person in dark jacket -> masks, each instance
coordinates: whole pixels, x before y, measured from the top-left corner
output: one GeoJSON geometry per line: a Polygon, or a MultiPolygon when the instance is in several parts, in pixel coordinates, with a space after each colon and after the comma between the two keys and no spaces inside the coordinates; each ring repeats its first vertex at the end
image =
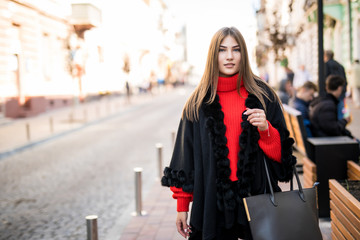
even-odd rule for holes
{"type": "Polygon", "coordinates": [[[309,125],[311,125],[309,117],[309,108],[310,102],[314,99],[314,95],[317,91],[317,87],[313,82],[309,81],[307,81],[300,87],[296,93],[295,98],[291,99],[288,105],[296,109],[301,112],[303,119],[304,125],[306,129],[307,135],[307,137],[312,137],[311,126],[309,125]]]}
{"type": "Polygon", "coordinates": [[[283,116],[280,100],[270,86],[253,73],[250,67],[247,50],[244,38],[235,27],[220,29],[213,37],[209,48],[205,71],[200,82],[185,105],[180,122],[170,165],[166,167],[161,182],[163,186],[170,187],[173,193],[173,198],[177,199],[177,209],[178,213],[176,221],[177,230],[183,237],[187,237],[191,240],[199,239],[208,240],[219,239],[234,240],[239,238],[252,239],[251,233],[243,204],[242,198],[252,195],[262,194],[268,190],[266,179],[265,164],[269,167],[272,185],[277,191],[281,191],[278,185],[278,181],[288,181],[292,178],[293,168],[297,160],[292,154],[292,147],[294,140],[290,138],[283,116]],[[187,223],[189,204],[193,202],[191,211],[190,224],[187,223]]]}
{"type": "Polygon", "coordinates": [[[346,92],[347,84],[347,80],[344,68],[340,63],[334,60],[334,55],[333,51],[327,49],[324,53],[325,71],[325,78],[326,80],[328,76],[333,75],[337,75],[343,78],[345,82],[344,86],[343,86],[341,95],[338,99],[339,103],[338,104],[338,118],[340,121],[343,117],[344,105],[344,101],[346,92]]]}
{"type": "Polygon", "coordinates": [[[338,115],[337,106],[345,84],[345,79],[338,75],[330,75],[326,80],[326,96],[317,98],[310,104],[310,108],[309,112],[312,128],[312,132],[314,137],[339,136],[348,136],[352,138],[351,132],[346,129],[346,126],[350,120],[350,117],[344,118],[338,120],[338,115]]]}

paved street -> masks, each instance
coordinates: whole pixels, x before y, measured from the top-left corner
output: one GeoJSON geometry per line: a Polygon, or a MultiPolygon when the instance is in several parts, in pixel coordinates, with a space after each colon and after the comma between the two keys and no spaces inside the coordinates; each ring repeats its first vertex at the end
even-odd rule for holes
{"type": "MultiPolygon", "coordinates": [[[[171,153],[171,132],[177,127],[183,105],[190,92],[189,89],[178,88],[153,97],[146,95],[136,97],[131,104],[124,104],[124,99],[110,99],[74,108],[60,110],[33,118],[13,121],[0,127],[0,240],[57,239],[86,239],[86,227],[85,216],[94,214],[99,216],[98,223],[99,239],[111,240],[126,239],[182,239],[175,229],[176,201],[172,200],[170,190],[160,187],[156,178],[158,174],[157,158],[155,144],[159,142],[164,143],[164,165],[168,163],[171,153]],[[149,213],[144,217],[132,217],[131,212],[135,211],[134,200],[134,167],[143,167],[143,191],[144,209],[149,213]],[[24,132],[24,125],[28,121],[33,128],[32,139],[28,141],[24,132]],[[54,132],[50,134],[48,122],[50,115],[54,120],[54,132]],[[74,120],[69,122],[69,113],[73,113],[74,120]],[[86,120],[83,114],[86,108],[86,120]]],[[[360,110],[352,108],[351,101],[348,101],[354,119],[349,128],[355,136],[360,137],[360,110]]],[[[330,222],[326,220],[320,224],[326,240],[330,238],[330,222]]]]}
{"type": "Polygon", "coordinates": [[[97,124],[89,125],[69,134],[58,137],[4,158],[0,159],[0,239],[29,240],[34,239],[86,239],[86,231],[85,216],[94,214],[99,216],[98,223],[99,239],[116,239],[120,237],[121,231],[130,219],[130,213],[134,208],[134,167],[143,167],[143,189],[145,194],[152,186],[158,173],[155,144],[161,141],[164,145],[164,159],[168,159],[171,151],[171,132],[178,123],[182,107],[188,92],[182,89],[177,89],[159,96],[150,97],[114,114],[110,117],[102,120],[97,124]]]}

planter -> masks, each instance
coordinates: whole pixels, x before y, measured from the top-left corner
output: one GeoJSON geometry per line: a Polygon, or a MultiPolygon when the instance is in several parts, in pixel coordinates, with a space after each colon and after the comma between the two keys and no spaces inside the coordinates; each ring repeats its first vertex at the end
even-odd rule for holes
{"type": "Polygon", "coordinates": [[[317,176],[316,171],[317,171],[316,164],[314,163],[309,159],[305,157],[303,159],[303,168],[304,186],[306,188],[311,188],[313,185],[317,180],[317,176]]]}
{"type": "Polygon", "coordinates": [[[332,231],[332,239],[345,239],[343,240],[352,239],[360,239],[360,201],[359,203],[360,195],[360,181],[348,181],[347,180],[350,192],[343,185],[347,185],[345,181],[340,182],[336,180],[329,180],[330,192],[331,223],[332,231]]]}
{"type": "Polygon", "coordinates": [[[316,165],[317,182],[319,182],[318,191],[318,195],[319,217],[323,217],[330,218],[329,185],[329,179],[347,179],[347,160],[357,160],[359,155],[359,145],[355,140],[345,136],[337,136],[335,137],[330,137],[308,138],[309,148],[309,152],[308,156],[316,165]]]}
{"type": "MultiPolygon", "coordinates": [[[[304,183],[304,187],[309,188],[307,187],[312,187],[313,185],[317,180],[317,176],[316,171],[317,171],[316,164],[314,163],[309,159],[305,157],[304,159],[303,157],[303,171],[304,183]]],[[[360,167],[358,164],[353,161],[348,160],[350,161],[347,161],[347,176],[349,180],[360,180],[360,167]]]]}
{"type": "Polygon", "coordinates": [[[360,180],[360,166],[356,163],[353,161],[347,161],[347,166],[348,170],[347,171],[348,179],[353,180],[360,180]]]}

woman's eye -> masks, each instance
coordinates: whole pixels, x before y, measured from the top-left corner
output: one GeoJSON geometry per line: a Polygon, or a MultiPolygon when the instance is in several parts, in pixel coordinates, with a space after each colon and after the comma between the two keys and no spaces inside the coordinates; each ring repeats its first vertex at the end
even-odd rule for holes
{"type": "Polygon", "coordinates": [[[219,52],[224,52],[226,50],[224,49],[219,49],[219,52]]]}
{"type": "Polygon", "coordinates": [[[234,49],[234,51],[240,52],[240,49],[234,49]]]}

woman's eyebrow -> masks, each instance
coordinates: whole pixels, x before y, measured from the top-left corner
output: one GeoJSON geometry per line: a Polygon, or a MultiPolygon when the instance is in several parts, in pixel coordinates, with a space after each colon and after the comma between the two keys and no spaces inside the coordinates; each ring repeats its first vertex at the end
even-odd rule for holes
{"type": "MultiPolygon", "coordinates": [[[[220,44],[220,48],[227,48],[227,46],[221,45],[220,44]]],[[[238,45],[234,45],[234,46],[231,47],[233,48],[241,47],[238,45]]]]}

